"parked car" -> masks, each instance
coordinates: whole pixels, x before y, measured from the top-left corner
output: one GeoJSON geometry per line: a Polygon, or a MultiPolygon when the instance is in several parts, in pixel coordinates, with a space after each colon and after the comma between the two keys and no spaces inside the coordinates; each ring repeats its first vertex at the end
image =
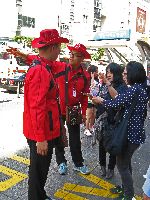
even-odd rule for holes
{"type": "Polygon", "coordinates": [[[24,81],[26,74],[27,73],[16,73],[18,74],[14,74],[14,76],[9,78],[4,78],[6,79],[2,81],[1,79],[1,83],[0,87],[6,89],[8,91],[18,92],[17,91],[18,85],[19,83],[19,93],[23,94],[24,92],[24,81]]]}

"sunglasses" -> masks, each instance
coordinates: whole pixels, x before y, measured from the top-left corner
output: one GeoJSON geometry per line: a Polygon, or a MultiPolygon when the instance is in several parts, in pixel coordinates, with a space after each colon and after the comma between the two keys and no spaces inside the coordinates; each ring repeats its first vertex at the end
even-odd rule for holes
{"type": "Polygon", "coordinates": [[[71,52],[69,52],[70,57],[75,57],[79,58],[83,57],[83,55],[71,52]]]}

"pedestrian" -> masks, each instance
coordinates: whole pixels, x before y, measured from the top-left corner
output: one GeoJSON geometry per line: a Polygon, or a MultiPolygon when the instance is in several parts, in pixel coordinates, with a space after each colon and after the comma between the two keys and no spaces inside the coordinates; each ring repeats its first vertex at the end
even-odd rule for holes
{"type": "MultiPolygon", "coordinates": [[[[69,51],[70,49],[70,54],[69,63],[67,66],[65,65],[61,66],[61,67],[57,72],[56,76],[60,91],[60,101],[62,116],[63,114],[65,121],[66,119],[69,135],[69,142],[71,154],[74,165],[74,170],[81,172],[83,174],[88,174],[90,173],[88,167],[84,164],[84,160],[82,154],[81,148],[80,133],[80,125],[83,121],[84,124],[86,120],[86,111],[88,103],[88,97],[84,94],[89,92],[90,80],[90,76],[88,72],[84,69],[82,67],[81,63],[82,63],[84,59],[90,59],[90,55],[87,51],[85,46],[82,44],[77,44],[74,46],[68,46],[69,51]],[[73,123],[73,120],[77,119],[79,117],[78,114],[82,114],[82,122],[80,119],[77,123],[73,123]],[[68,72],[67,76],[68,80],[66,80],[66,76],[62,75],[62,72],[66,71],[66,67],[67,68],[68,72]],[[66,83],[68,84],[68,88],[66,92],[66,83]],[[72,117],[67,115],[69,115],[70,112],[72,116],[72,117]],[[76,114],[73,112],[75,110],[76,114]],[[80,107],[81,105],[81,109],[80,111],[80,107]],[[67,103],[66,101],[67,98],[67,103]]],[[[63,152],[64,151],[60,152],[56,151],[56,157],[59,157],[63,152]]]]}
{"type": "MultiPolygon", "coordinates": [[[[86,125],[85,129],[84,134],[88,136],[92,136],[93,131],[94,133],[93,127],[96,115],[96,108],[94,104],[93,104],[91,99],[88,96],[88,106],[86,112],[86,125]]],[[[92,96],[96,96],[99,92],[99,86],[98,71],[98,67],[94,65],[92,65],[88,67],[88,71],[91,76],[90,95],[91,94],[92,96]]]]}
{"type": "Polygon", "coordinates": [[[106,100],[100,97],[97,97],[93,98],[93,102],[102,104],[105,108],[109,109],[110,108],[123,108],[124,110],[123,112],[124,116],[128,113],[131,105],[134,98],[135,94],[138,94],[136,105],[132,114],[128,122],[128,128],[126,146],[122,152],[122,153],[116,156],[116,162],[119,173],[121,177],[122,183],[122,187],[118,186],[112,189],[111,190],[112,193],[119,193],[120,195],[119,199],[126,200],[130,200],[135,199],[134,196],[134,189],[133,184],[132,173],[131,160],[134,153],[138,148],[141,144],[143,144],[145,140],[145,136],[144,123],[146,117],[147,105],[148,100],[147,93],[143,86],[143,84],[146,80],[146,73],[144,67],[141,63],[134,61],[130,61],[126,66],[124,70],[124,74],[126,74],[127,80],[127,84],[130,85],[130,86],[125,93],[119,95],[113,100],[106,100]]]}
{"type": "MultiPolygon", "coordinates": [[[[103,78],[102,79],[105,84],[105,85],[107,88],[107,93],[103,94],[100,94],[100,96],[102,95],[105,100],[112,100],[116,95],[121,94],[126,92],[127,87],[123,80],[122,71],[121,67],[119,64],[115,63],[110,63],[106,68],[106,79],[102,74],[103,78]]],[[[101,168],[101,175],[107,178],[108,179],[112,178],[114,175],[114,170],[116,163],[116,156],[109,154],[108,170],[107,167],[106,157],[107,153],[105,150],[103,143],[103,136],[100,141],[99,139],[99,161],[101,168]]],[[[118,110],[113,108],[110,108],[104,109],[103,105],[101,105],[97,107],[99,116],[105,112],[106,112],[105,119],[102,120],[102,125],[104,128],[105,124],[112,125],[115,123],[115,116],[118,110]]]]}
{"type": "Polygon", "coordinates": [[[147,171],[146,175],[144,175],[144,179],[145,177],[146,179],[142,188],[143,188],[143,192],[144,192],[143,196],[143,200],[150,200],[150,165],[147,171]]]}
{"type": "Polygon", "coordinates": [[[55,67],[54,62],[57,58],[60,52],[61,43],[68,43],[68,39],[60,37],[56,29],[47,29],[40,32],[40,37],[33,40],[32,43],[32,48],[39,48],[39,55],[34,57],[37,59],[33,62],[26,75],[24,87],[24,102],[23,125],[23,132],[27,140],[30,150],[29,182],[28,180],[29,187],[28,192],[28,200],[51,200],[52,198],[48,197],[44,189],[51,160],[53,152],[53,148],[55,147],[59,148],[61,141],[61,131],[63,127],[61,127],[61,121],[60,117],[61,115],[59,105],[59,93],[57,84],[53,76],[53,71],[55,67]]]}

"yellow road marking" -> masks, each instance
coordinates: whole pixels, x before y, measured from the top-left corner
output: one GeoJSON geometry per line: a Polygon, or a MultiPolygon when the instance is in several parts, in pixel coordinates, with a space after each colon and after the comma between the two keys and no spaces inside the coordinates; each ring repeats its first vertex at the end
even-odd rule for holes
{"type": "Polygon", "coordinates": [[[30,160],[26,158],[20,156],[14,155],[11,157],[10,158],[10,159],[20,162],[27,165],[30,165],[30,160]]]}
{"type": "Polygon", "coordinates": [[[55,197],[60,198],[66,200],[89,200],[89,199],[82,197],[72,193],[66,191],[62,189],[61,189],[57,190],[57,191],[54,195],[55,197]]]}
{"type": "Polygon", "coordinates": [[[81,193],[94,195],[97,196],[112,198],[116,198],[120,195],[114,194],[113,194],[108,190],[96,188],[85,186],[78,185],[69,183],[65,183],[62,189],[65,190],[69,190],[69,191],[81,193]]]}
{"type": "Polygon", "coordinates": [[[10,176],[10,178],[4,181],[1,181],[0,184],[0,191],[2,191],[0,192],[5,191],[18,183],[22,181],[28,177],[26,174],[21,173],[17,171],[4,166],[0,165],[0,172],[1,172],[6,175],[9,176],[10,176]]]}
{"type": "Polygon", "coordinates": [[[112,184],[96,176],[92,174],[86,175],[84,175],[80,173],[78,174],[83,177],[85,179],[103,188],[103,189],[110,190],[110,189],[115,187],[116,186],[112,184]]]}

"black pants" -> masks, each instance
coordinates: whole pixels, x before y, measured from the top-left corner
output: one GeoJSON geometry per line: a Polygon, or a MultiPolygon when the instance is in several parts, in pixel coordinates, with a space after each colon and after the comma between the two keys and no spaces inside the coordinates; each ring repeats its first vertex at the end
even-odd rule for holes
{"type": "MultiPolygon", "coordinates": [[[[105,166],[106,168],[106,152],[103,144],[103,140],[104,139],[100,140],[99,145],[99,162],[101,166],[105,166]]],[[[114,156],[110,154],[109,156],[109,160],[108,169],[114,170],[113,169],[115,168],[116,162],[116,156],[114,156]]]]}
{"type": "MultiPolygon", "coordinates": [[[[80,134],[80,125],[69,125],[68,123],[67,128],[68,126],[69,138],[69,142],[70,150],[72,158],[73,161],[76,167],[78,167],[83,166],[83,162],[84,162],[82,155],[81,147],[80,134]]],[[[55,148],[56,157],[57,163],[61,163],[60,162],[59,158],[62,158],[64,154],[64,150],[62,146],[62,150],[58,149],[55,148]]]]}
{"type": "Polygon", "coordinates": [[[30,150],[30,158],[29,175],[29,179],[28,183],[29,187],[28,192],[28,200],[45,200],[47,197],[46,193],[44,189],[45,184],[47,179],[47,175],[48,173],[51,160],[53,152],[53,148],[56,147],[57,147],[58,150],[59,148],[60,141],[58,137],[57,139],[50,141],[48,141],[48,152],[46,156],[42,156],[38,154],[37,153],[36,142],[28,139],[27,140],[30,150]]]}
{"type": "Polygon", "coordinates": [[[132,176],[131,157],[132,159],[133,154],[135,151],[139,146],[140,145],[136,144],[128,143],[126,149],[118,156],[117,157],[117,167],[121,177],[122,183],[124,190],[125,195],[132,199],[132,198],[134,195],[133,181],[132,176]]]}

